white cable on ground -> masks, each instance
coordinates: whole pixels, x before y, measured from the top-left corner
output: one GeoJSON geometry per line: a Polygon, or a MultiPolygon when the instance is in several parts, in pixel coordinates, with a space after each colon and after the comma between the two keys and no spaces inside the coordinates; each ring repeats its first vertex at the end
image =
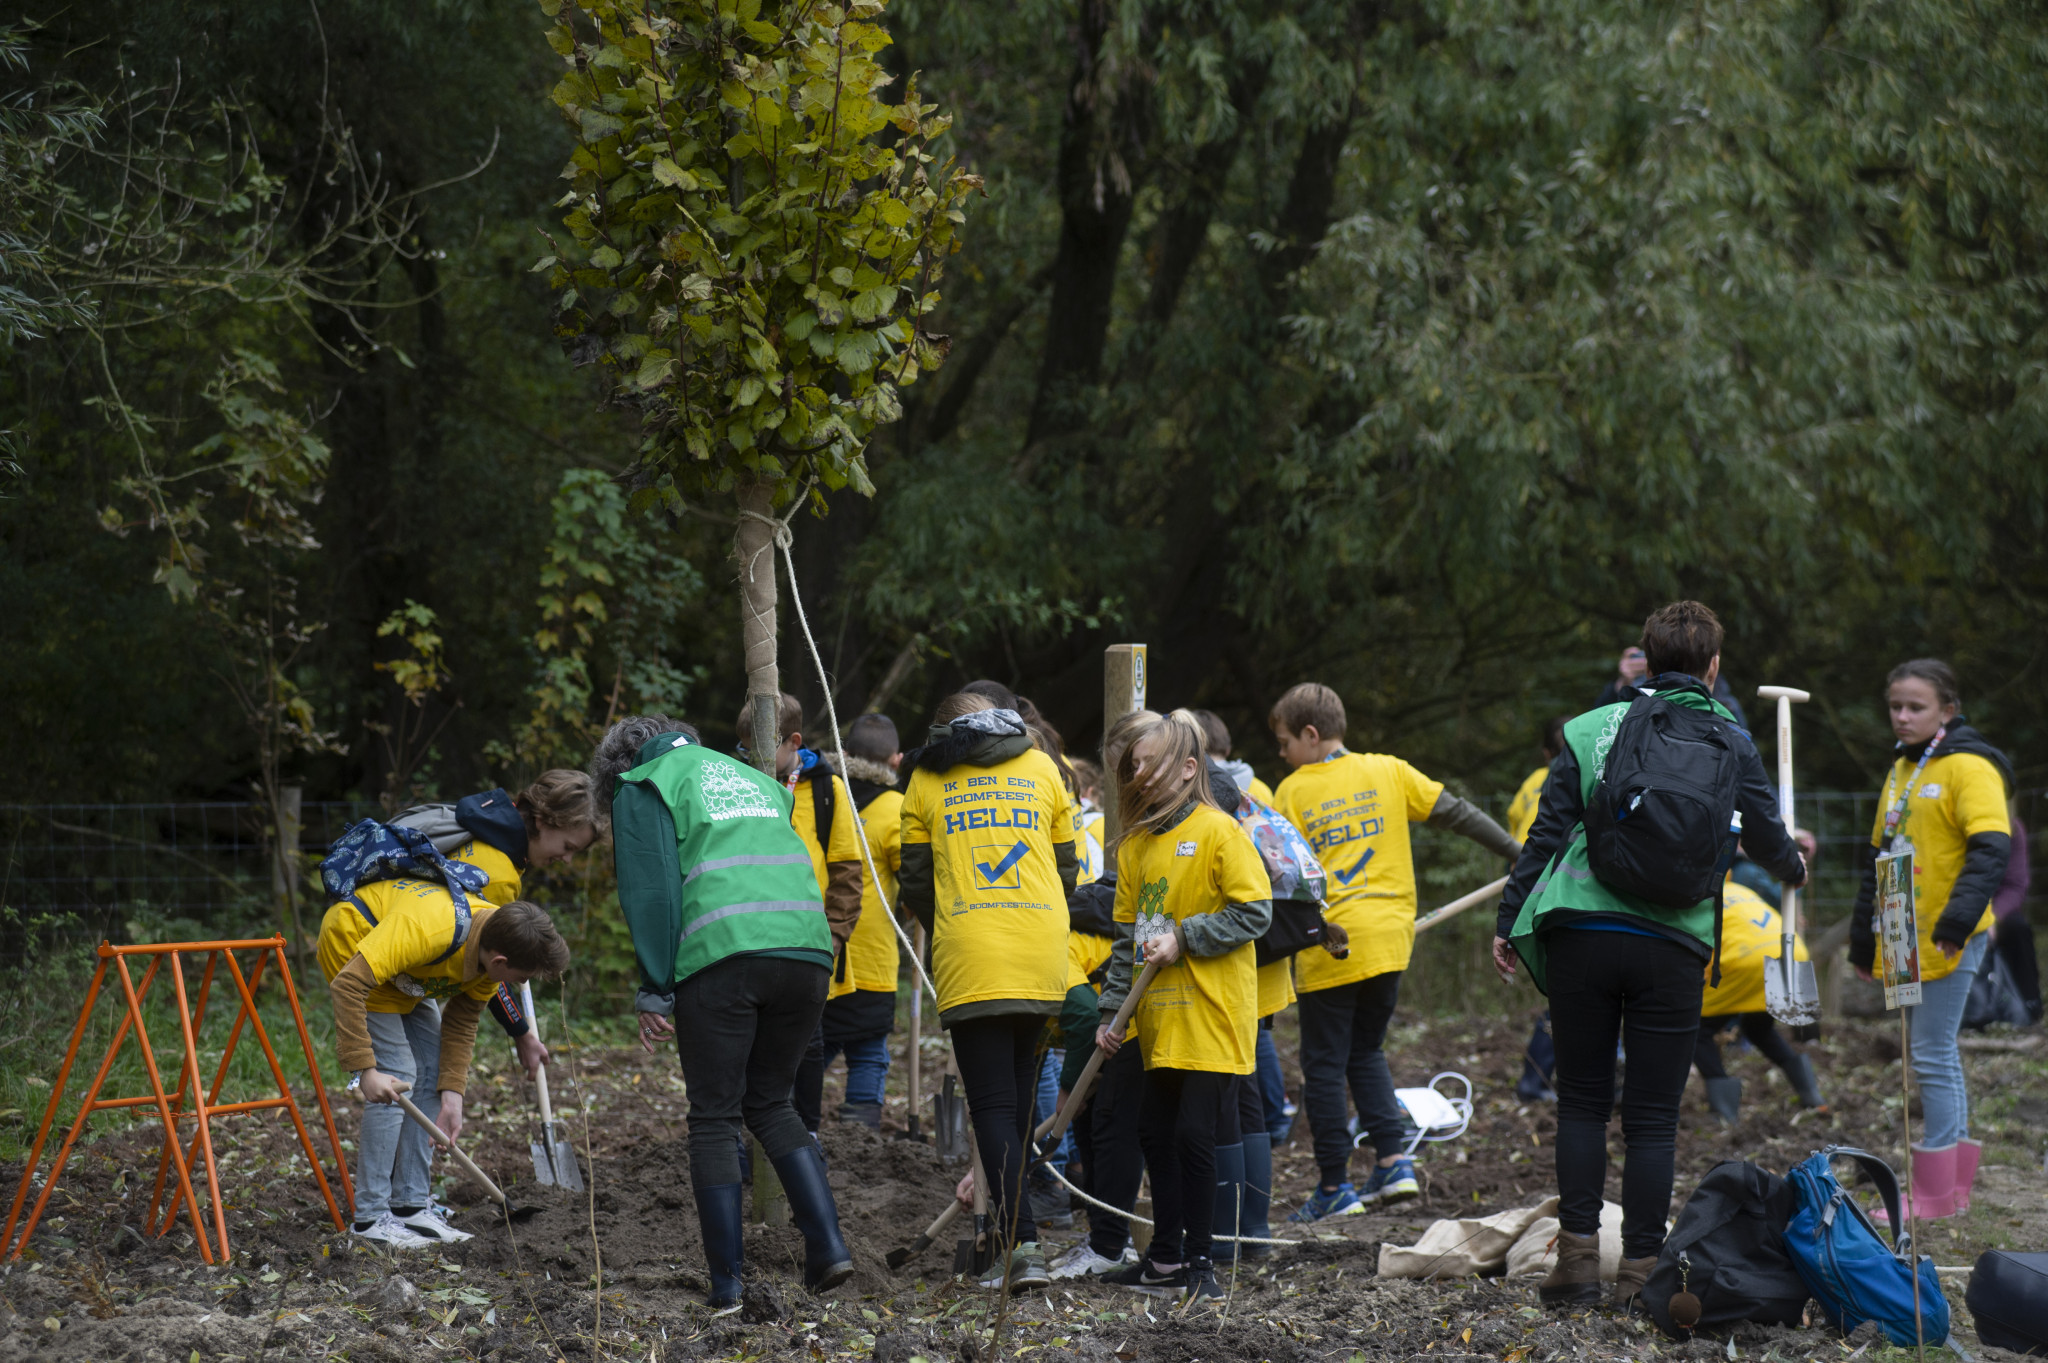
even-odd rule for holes
{"type": "MultiPolygon", "coordinates": [[[[761,520],[771,528],[773,542],[782,552],[789,581],[792,603],[819,676],[839,767],[838,775],[843,776],[846,769],[846,759],[832,695],[831,681],[822,664],[822,658],[804,612],[791,553],[793,538],[788,517],[778,520],[743,508],[739,514],[761,520]]],[[[928,975],[912,941],[882,891],[863,821],[856,810],[853,823],[871,885],[925,989],[930,993],[935,1008],[939,1005],[936,988],[928,975]]],[[[821,842],[829,845],[830,829],[820,831],[821,842]]],[[[792,506],[790,517],[803,503],[800,495],[792,506]]]]}
{"type": "MultiPolygon", "coordinates": [[[[1087,1204],[1139,1224],[1150,1225],[1156,1224],[1152,1220],[1119,1208],[1095,1198],[1071,1183],[1059,1169],[1048,1164],[1044,1167],[1068,1190],[1087,1204]]],[[[1244,1236],[1215,1235],[1211,1238],[1217,1241],[1284,1246],[1295,1246],[1311,1242],[1302,1240],[1244,1236]]]]}

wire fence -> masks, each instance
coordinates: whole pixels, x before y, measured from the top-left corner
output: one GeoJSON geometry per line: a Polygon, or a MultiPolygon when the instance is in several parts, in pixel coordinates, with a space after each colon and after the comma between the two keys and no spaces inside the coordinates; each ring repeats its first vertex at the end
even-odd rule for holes
{"type": "MultiPolygon", "coordinates": [[[[24,962],[45,949],[77,942],[144,942],[219,935],[222,930],[267,929],[279,921],[275,839],[268,812],[260,805],[238,802],[160,802],[132,804],[0,804],[0,960],[24,962]]],[[[368,801],[303,802],[290,850],[295,866],[310,867],[349,823],[376,810],[368,801]]]]}
{"type": "MultiPolygon", "coordinates": [[[[0,961],[24,963],[43,950],[101,941],[142,942],[217,935],[226,930],[267,930],[279,921],[273,831],[263,806],[239,802],[159,802],[135,804],[0,804],[0,961]]],[[[1860,868],[1856,850],[1867,842],[1877,817],[1878,793],[1822,791],[1800,794],[1794,801],[1799,824],[1817,835],[1820,851],[1805,901],[1809,934],[1817,934],[1846,915],[1856,900],[1860,868]]],[[[1499,875],[1502,869],[1465,840],[1424,829],[1416,843],[1421,908],[1425,910],[1499,875]]],[[[292,846],[302,885],[302,921],[311,932],[321,912],[314,865],[349,823],[378,811],[368,800],[303,802],[292,846]]],[[[1491,911],[1478,910],[1441,947],[1467,957],[1475,980],[1488,968],[1483,958],[1491,911]]],[[[2019,792],[2015,806],[2030,832],[2048,824],[2048,787],[2019,792]]],[[[1505,813],[1506,795],[1481,799],[1497,817],[1505,813]]]]}

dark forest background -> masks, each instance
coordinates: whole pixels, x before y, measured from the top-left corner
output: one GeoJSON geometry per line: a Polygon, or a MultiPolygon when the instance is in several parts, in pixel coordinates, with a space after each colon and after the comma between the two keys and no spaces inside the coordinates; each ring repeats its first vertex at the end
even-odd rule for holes
{"type": "MultiPolygon", "coordinates": [[[[1803,783],[1870,788],[1888,757],[1881,680],[1897,660],[1933,653],[1958,665],[1970,714],[2037,785],[2048,772],[2048,459],[2043,456],[2043,245],[2048,223],[2048,15],[2020,4],[1341,3],[893,0],[887,60],[956,117],[950,150],[987,181],[943,286],[951,359],[868,451],[875,498],[844,491],[796,523],[797,576],[845,717],[879,700],[907,733],[960,680],[989,675],[1026,691],[1081,749],[1097,740],[1104,644],[1149,642],[1153,702],[1214,707],[1270,776],[1266,708],[1293,681],[1323,679],[1347,698],[1353,746],[1389,749],[1481,793],[1507,789],[1530,767],[1543,720],[1589,706],[1648,609],[1681,594],[1714,604],[1730,629],[1725,668],[1754,714],[1757,683],[1800,684],[1803,783]]],[[[546,94],[561,65],[525,0],[84,0],[0,7],[0,717],[10,801],[243,796],[268,762],[315,796],[458,793],[568,759],[608,713],[663,705],[729,737],[744,694],[728,523],[636,510],[617,482],[640,437],[557,345],[542,256],[571,142],[546,94]]],[[[820,697],[784,589],[782,677],[814,709],[820,697]]]]}

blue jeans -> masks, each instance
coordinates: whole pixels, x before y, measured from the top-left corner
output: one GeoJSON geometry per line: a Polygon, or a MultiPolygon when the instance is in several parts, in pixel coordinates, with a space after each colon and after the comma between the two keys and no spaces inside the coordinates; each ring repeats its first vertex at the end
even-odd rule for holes
{"type": "MultiPolygon", "coordinates": [[[[424,1207],[430,1200],[431,1139],[396,1104],[364,1103],[358,1138],[354,1215],[357,1221],[372,1222],[393,1206],[424,1207]]],[[[424,1000],[406,1014],[369,1012],[367,1021],[376,1069],[413,1087],[407,1096],[431,1119],[439,1116],[438,1066],[441,1028],[438,1004],[424,1000]]]]}
{"type": "Polygon", "coordinates": [[[848,1063],[844,1101],[849,1104],[880,1105],[884,1100],[884,1083],[890,1067],[888,1041],[885,1035],[846,1041],[843,1046],[828,1042],[824,1043],[823,1067],[829,1068],[836,1056],[843,1052],[848,1063]]]}
{"type": "Polygon", "coordinates": [[[1258,1029],[1255,1052],[1257,1081],[1262,1102],[1265,1128],[1275,1142],[1282,1141],[1291,1128],[1291,1119],[1285,1111],[1286,1101],[1284,1077],[1268,1018],[1258,1029]]]}
{"type": "MultiPolygon", "coordinates": [[[[1058,1083],[1065,1053],[1060,1048],[1048,1048],[1038,1079],[1035,1102],[1036,1111],[1032,1124],[1034,1128],[1058,1110],[1058,1083]]],[[[1072,1148],[1071,1131],[1062,1134],[1060,1142],[1045,1163],[1064,1173],[1072,1148]]]]}
{"type": "Polygon", "coordinates": [[[1989,946],[1988,934],[1980,933],[1969,940],[1953,973],[1939,980],[1922,984],[1922,1004],[1908,1009],[1913,1067],[1922,1098],[1924,1114],[1922,1145],[1934,1150],[1968,1137],[1968,1102],[1958,1039],[1970,987],[1977,974],[1983,969],[1989,946]]]}

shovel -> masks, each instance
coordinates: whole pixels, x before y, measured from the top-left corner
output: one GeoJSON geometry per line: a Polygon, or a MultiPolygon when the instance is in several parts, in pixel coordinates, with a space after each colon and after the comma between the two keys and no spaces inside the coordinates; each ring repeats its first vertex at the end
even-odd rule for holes
{"type": "Polygon", "coordinates": [[[512,1207],[502,1190],[409,1099],[401,1092],[395,1099],[408,1117],[427,1131],[435,1143],[446,1149],[463,1169],[504,1211],[510,1221],[517,1222],[527,1220],[543,1209],[537,1206],[512,1207]]]}
{"type": "MultiPolygon", "coordinates": [[[[579,1164],[569,1143],[558,1135],[552,1116],[546,1067],[544,1063],[536,1070],[535,1077],[541,1124],[539,1138],[529,1144],[536,1182],[580,1192],[584,1187],[579,1164]]],[[[531,999],[530,984],[521,984],[521,1001],[531,1025],[538,1036],[539,1021],[531,999]]]]}
{"type": "MultiPolygon", "coordinates": [[[[1087,1101],[1107,1054],[1096,1045],[1060,1110],[1036,1128],[1031,1163],[1041,1162],[1055,1149],[1081,1106],[1087,1101]]],[[[1149,962],[1144,967],[1110,1025],[1113,1034],[1122,1038],[1137,1004],[1159,968],[1157,962],[1149,962]]]]}
{"type": "Polygon", "coordinates": [[[918,1236],[909,1245],[890,1250],[884,1258],[891,1271],[901,1269],[905,1264],[935,1243],[961,1214],[962,1206],[957,1200],[950,1201],[945,1210],[918,1236]]]}
{"type": "Polygon", "coordinates": [[[969,1157],[965,1098],[958,1093],[958,1076],[950,1073],[944,1077],[941,1092],[934,1095],[934,1119],[933,1140],[936,1153],[943,1163],[956,1163],[969,1157]]]}
{"type": "MultiPolygon", "coordinates": [[[[1782,944],[1779,959],[1765,962],[1765,997],[1768,1014],[1775,1020],[1795,1028],[1811,1028],[1820,1021],[1821,1003],[1813,962],[1796,960],[1796,937],[1798,929],[1798,889],[1785,887],[1781,903],[1782,944]]],[[[1780,811],[1788,836],[1794,832],[1791,705],[1809,701],[1809,693],[1789,687],[1760,686],[1758,697],[1777,702],[1777,751],[1780,811]]]]}

